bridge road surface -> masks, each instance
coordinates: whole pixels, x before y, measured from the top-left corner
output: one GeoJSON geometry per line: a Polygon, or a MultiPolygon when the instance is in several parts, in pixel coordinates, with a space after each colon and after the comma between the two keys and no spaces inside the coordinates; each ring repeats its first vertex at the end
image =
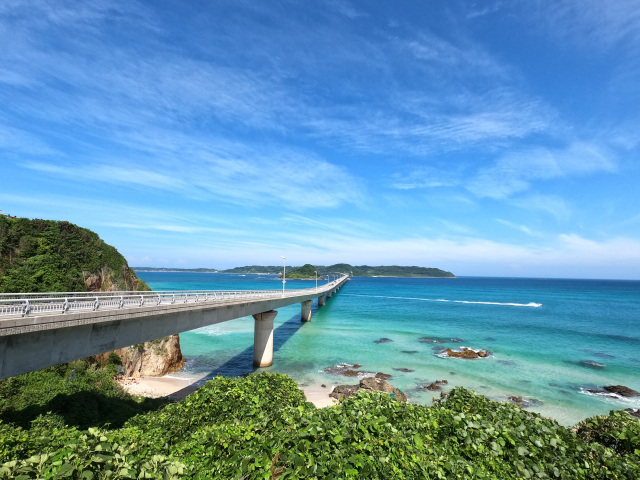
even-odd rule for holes
{"type": "Polygon", "coordinates": [[[0,378],[5,378],[183,332],[251,315],[254,319],[254,366],[261,367],[272,365],[273,355],[273,320],[277,314],[276,309],[301,302],[301,321],[311,321],[311,302],[317,298],[319,308],[349,279],[344,275],[329,283],[313,288],[294,290],[224,291],[126,292],[0,294],[0,378]]]}

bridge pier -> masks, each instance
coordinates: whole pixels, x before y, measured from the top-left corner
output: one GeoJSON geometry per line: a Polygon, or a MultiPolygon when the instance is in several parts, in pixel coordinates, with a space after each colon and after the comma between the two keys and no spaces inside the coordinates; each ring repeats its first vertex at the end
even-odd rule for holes
{"type": "Polygon", "coordinates": [[[304,322],[310,322],[311,320],[312,315],[311,314],[311,310],[312,300],[308,300],[301,302],[301,321],[304,322]]]}
{"type": "Polygon", "coordinates": [[[332,291],[328,291],[326,295],[326,298],[332,298],[333,291],[332,293],[332,291]]]}
{"type": "Polygon", "coordinates": [[[318,297],[318,307],[324,306],[326,303],[326,299],[325,295],[322,295],[318,297]]]}
{"type": "Polygon", "coordinates": [[[270,311],[264,312],[252,315],[255,321],[254,328],[254,346],[253,365],[258,368],[271,366],[273,362],[273,321],[278,313],[275,309],[270,311]]]}

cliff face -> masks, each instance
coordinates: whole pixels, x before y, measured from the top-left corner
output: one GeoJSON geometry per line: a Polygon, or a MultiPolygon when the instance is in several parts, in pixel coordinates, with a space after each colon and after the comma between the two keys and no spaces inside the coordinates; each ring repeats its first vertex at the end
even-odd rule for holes
{"type": "MultiPolygon", "coordinates": [[[[115,352],[121,359],[124,371],[124,375],[129,377],[152,376],[160,376],[180,370],[186,361],[182,356],[180,346],[179,336],[177,334],[171,336],[132,346],[116,350],[115,352]]],[[[105,363],[110,354],[109,352],[96,356],[96,360],[100,363],[105,363]]]]}
{"type": "MultiPolygon", "coordinates": [[[[0,215],[0,292],[91,291],[147,291],[151,290],[145,282],[138,278],[134,270],[129,267],[125,258],[112,246],[105,243],[96,233],[68,222],[20,218],[10,218],[0,215]]],[[[184,363],[181,352],[178,334],[168,337],[121,349],[115,352],[121,357],[124,368],[129,376],[150,375],[163,375],[180,369],[184,363]]],[[[109,352],[95,357],[100,362],[107,359],[109,352]]]]}

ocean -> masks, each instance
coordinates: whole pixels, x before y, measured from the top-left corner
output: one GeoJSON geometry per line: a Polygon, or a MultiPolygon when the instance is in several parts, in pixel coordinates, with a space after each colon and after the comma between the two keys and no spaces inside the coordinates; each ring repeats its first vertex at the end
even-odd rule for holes
{"type": "MultiPolygon", "coordinates": [[[[300,304],[280,309],[274,323],[274,365],[263,370],[288,374],[302,386],[356,384],[358,379],[324,371],[339,365],[360,364],[359,371],[391,373],[390,383],[404,391],[411,402],[428,405],[439,393],[423,388],[438,380],[447,380],[442,386],[444,392],[455,386],[464,386],[497,401],[509,401],[509,397],[522,397],[523,406],[568,426],[590,416],[608,413],[611,409],[640,408],[640,397],[626,398],[588,392],[609,385],[624,385],[640,392],[640,281],[464,277],[452,278],[414,278],[354,277],[319,310],[314,301],[312,322],[300,323],[300,304]],[[441,350],[462,346],[490,351],[488,358],[470,359],[447,358],[441,350]]],[[[252,371],[253,318],[247,317],[180,334],[186,366],[178,375],[239,375],[252,371]]],[[[283,284],[274,275],[247,275],[159,272],[138,272],[139,276],[155,290],[236,289],[281,289],[283,284]]],[[[314,281],[287,280],[287,289],[315,287],[314,281]]]]}

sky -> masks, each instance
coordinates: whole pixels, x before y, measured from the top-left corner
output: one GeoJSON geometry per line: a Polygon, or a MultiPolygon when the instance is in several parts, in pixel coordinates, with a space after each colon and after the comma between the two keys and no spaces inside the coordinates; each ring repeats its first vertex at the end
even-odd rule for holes
{"type": "Polygon", "coordinates": [[[1,0],[0,11],[0,210],[19,217],[66,220],[94,231],[123,254],[131,266],[228,268],[246,265],[302,264],[411,265],[442,268],[460,276],[481,276],[640,279],[640,0],[422,1],[157,0],[1,0]]]}

